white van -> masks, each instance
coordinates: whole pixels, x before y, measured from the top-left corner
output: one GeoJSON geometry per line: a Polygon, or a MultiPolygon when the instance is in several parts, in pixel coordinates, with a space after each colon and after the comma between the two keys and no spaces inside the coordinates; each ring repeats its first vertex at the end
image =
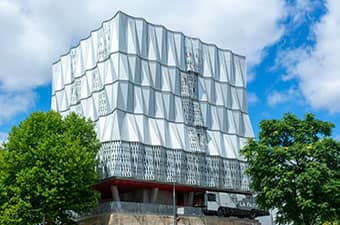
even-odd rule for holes
{"type": "Polygon", "coordinates": [[[260,216],[269,215],[269,213],[259,209],[256,205],[255,199],[252,195],[236,194],[232,193],[214,192],[206,191],[204,197],[204,213],[209,214],[215,214],[219,216],[231,216],[243,218],[254,218],[260,216]]]}

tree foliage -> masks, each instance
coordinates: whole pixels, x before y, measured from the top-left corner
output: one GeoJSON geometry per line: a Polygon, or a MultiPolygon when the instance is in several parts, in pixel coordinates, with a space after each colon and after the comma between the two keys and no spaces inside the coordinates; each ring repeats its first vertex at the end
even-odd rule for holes
{"type": "Polygon", "coordinates": [[[5,225],[9,224],[32,225],[41,224],[44,219],[47,224],[73,224],[70,216],[71,212],[81,213],[89,210],[97,204],[98,195],[90,186],[97,181],[98,176],[95,170],[95,156],[101,145],[96,137],[92,122],[79,117],[73,113],[64,118],[56,112],[50,111],[46,113],[40,112],[34,113],[17,127],[13,127],[8,136],[8,140],[0,151],[0,224],[5,225]]]}
{"type": "Polygon", "coordinates": [[[257,201],[260,206],[266,209],[276,208],[278,211],[277,223],[281,224],[321,224],[327,221],[334,221],[339,220],[340,214],[340,143],[330,137],[332,129],[334,125],[328,122],[321,121],[315,118],[313,114],[306,114],[302,121],[294,115],[288,113],[280,120],[265,120],[260,123],[260,127],[259,140],[250,140],[242,152],[249,164],[248,172],[252,178],[251,187],[257,194],[257,201]]]}

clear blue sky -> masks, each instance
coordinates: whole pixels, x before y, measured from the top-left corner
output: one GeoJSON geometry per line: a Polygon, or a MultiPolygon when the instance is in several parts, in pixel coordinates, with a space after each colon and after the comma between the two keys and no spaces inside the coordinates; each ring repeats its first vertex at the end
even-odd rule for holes
{"type": "Polygon", "coordinates": [[[81,38],[88,36],[89,32],[98,27],[102,21],[113,16],[118,9],[132,15],[145,18],[150,22],[162,24],[173,30],[183,31],[187,35],[198,37],[207,42],[215,43],[220,47],[230,49],[247,57],[248,69],[248,88],[249,112],[255,133],[258,134],[258,123],[264,119],[280,118],[286,112],[291,112],[301,117],[307,112],[311,112],[321,119],[335,123],[334,137],[340,139],[340,16],[340,0],[244,0],[240,1],[232,0],[191,0],[153,1],[149,0],[139,1],[120,0],[116,1],[104,0],[92,1],[88,0],[60,1],[37,0],[33,1],[7,0],[0,0],[0,27],[2,31],[0,38],[0,110],[0,140],[5,140],[11,127],[16,125],[33,111],[46,111],[50,109],[51,79],[51,63],[72,46],[76,45],[81,38]]]}

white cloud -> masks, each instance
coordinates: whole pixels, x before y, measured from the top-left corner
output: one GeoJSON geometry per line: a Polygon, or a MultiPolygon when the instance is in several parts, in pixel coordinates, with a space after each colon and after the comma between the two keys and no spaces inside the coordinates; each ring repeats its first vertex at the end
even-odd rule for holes
{"type": "Polygon", "coordinates": [[[254,72],[252,71],[253,72],[248,72],[247,75],[247,83],[252,83],[250,82],[254,81],[256,76],[254,72]]]}
{"type": "Polygon", "coordinates": [[[295,78],[295,75],[292,73],[287,73],[289,74],[284,74],[281,76],[281,80],[284,81],[289,81],[295,78]]]}
{"type": "Polygon", "coordinates": [[[284,102],[288,100],[288,96],[286,94],[278,92],[279,91],[274,91],[268,96],[267,101],[270,106],[274,106],[280,103],[284,102]]]}
{"type": "Polygon", "coordinates": [[[300,99],[300,94],[299,90],[292,88],[291,88],[286,91],[278,92],[280,91],[272,91],[267,97],[267,101],[270,106],[274,106],[290,101],[296,101],[296,99],[300,99]]]}
{"type": "Polygon", "coordinates": [[[1,132],[0,133],[0,148],[2,144],[7,140],[8,134],[9,133],[1,132]]]}
{"type": "MultiPolygon", "coordinates": [[[[92,1],[88,0],[61,1],[43,0],[0,0],[0,25],[2,32],[0,39],[0,59],[1,63],[0,80],[0,94],[3,100],[7,95],[14,96],[17,92],[30,91],[40,85],[48,83],[51,78],[51,63],[72,46],[76,45],[79,40],[87,36],[91,30],[98,28],[102,21],[113,16],[117,10],[122,10],[135,16],[144,17],[151,22],[165,25],[171,29],[183,31],[187,34],[200,38],[205,41],[215,43],[224,48],[228,48],[236,52],[247,56],[249,65],[254,65],[260,61],[264,53],[264,48],[276,42],[281,36],[283,32],[279,22],[285,14],[285,7],[284,0],[246,0],[242,1],[226,0],[216,0],[212,1],[198,0],[180,1],[182,0],[164,1],[146,0],[142,1],[134,0],[121,0],[117,1],[105,0],[92,1]]],[[[0,114],[0,119],[9,118],[8,114],[24,111],[21,106],[4,114],[0,114]]],[[[5,105],[0,105],[1,110],[5,105]]]]}
{"type": "Polygon", "coordinates": [[[301,47],[299,48],[282,50],[278,52],[278,53],[275,60],[275,64],[273,69],[277,69],[278,67],[282,67],[286,68],[287,72],[287,74],[282,75],[281,78],[284,81],[293,80],[291,79],[298,78],[298,75],[296,70],[296,66],[303,60],[309,57],[308,54],[308,48],[305,48],[301,47]]]}
{"type": "Polygon", "coordinates": [[[332,113],[336,112],[340,112],[340,65],[339,61],[340,57],[340,44],[339,40],[340,34],[340,1],[334,0],[328,0],[326,5],[328,10],[321,20],[321,21],[314,25],[313,32],[316,43],[313,49],[298,49],[284,53],[287,58],[288,63],[284,65],[291,74],[297,78],[301,91],[308,102],[314,109],[325,109],[332,113]]]}
{"type": "Polygon", "coordinates": [[[304,94],[313,107],[318,108],[325,108],[332,112],[340,112],[340,66],[339,62],[340,54],[340,44],[339,40],[340,32],[340,1],[329,0],[328,3],[328,8],[329,12],[327,14],[315,27],[315,34],[317,43],[315,49],[310,53],[309,57],[299,63],[297,69],[301,82],[301,88],[304,94]]]}
{"type": "Polygon", "coordinates": [[[297,0],[292,4],[287,4],[287,13],[290,18],[291,18],[290,22],[292,26],[296,26],[309,21],[312,19],[311,13],[317,8],[321,6],[323,4],[322,1],[308,0],[297,0]]]}
{"type": "Polygon", "coordinates": [[[249,92],[247,93],[248,97],[248,100],[249,104],[254,104],[258,102],[258,97],[255,93],[251,92],[249,92]]]}
{"type": "Polygon", "coordinates": [[[33,106],[34,106],[36,97],[33,91],[26,91],[24,92],[13,92],[4,94],[0,94],[0,125],[6,122],[12,118],[15,114],[24,112],[26,111],[33,106]]]}

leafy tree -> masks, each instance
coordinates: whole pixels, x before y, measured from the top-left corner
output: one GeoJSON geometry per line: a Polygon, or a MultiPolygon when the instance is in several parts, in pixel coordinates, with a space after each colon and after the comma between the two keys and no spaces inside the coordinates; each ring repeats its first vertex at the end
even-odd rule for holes
{"type": "Polygon", "coordinates": [[[317,224],[321,224],[327,221],[334,221],[339,220],[340,214],[340,143],[330,137],[332,129],[334,125],[328,122],[324,122],[315,118],[313,114],[306,114],[302,121],[294,115],[288,113],[280,120],[265,120],[260,123],[260,127],[259,140],[250,140],[242,151],[249,164],[248,172],[252,178],[251,187],[257,194],[257,201],[260,206],[266,209],[276,208],[278,211],[277,223],[282,224],[294,223],[292,224],[304,224],[308,225],[317,224]]]}
{"type": "Polygon", "coordinates": [[[96,137],[92,122],[79,117],[73,113],[63,118],[58,112],[50,111],[46,113],[40,112],[34,113],[17,127],[13,127],[8,136],[8,140],[0,151],[0,225],[15,224],[25,225],[48,224],[72,224],[71,212],[80,213],[87,211],[94,207],[97,203],[98,195],[90,186],[97,181],[98,176],[95,170],[95,157],[101,145],[96,137]]]}

